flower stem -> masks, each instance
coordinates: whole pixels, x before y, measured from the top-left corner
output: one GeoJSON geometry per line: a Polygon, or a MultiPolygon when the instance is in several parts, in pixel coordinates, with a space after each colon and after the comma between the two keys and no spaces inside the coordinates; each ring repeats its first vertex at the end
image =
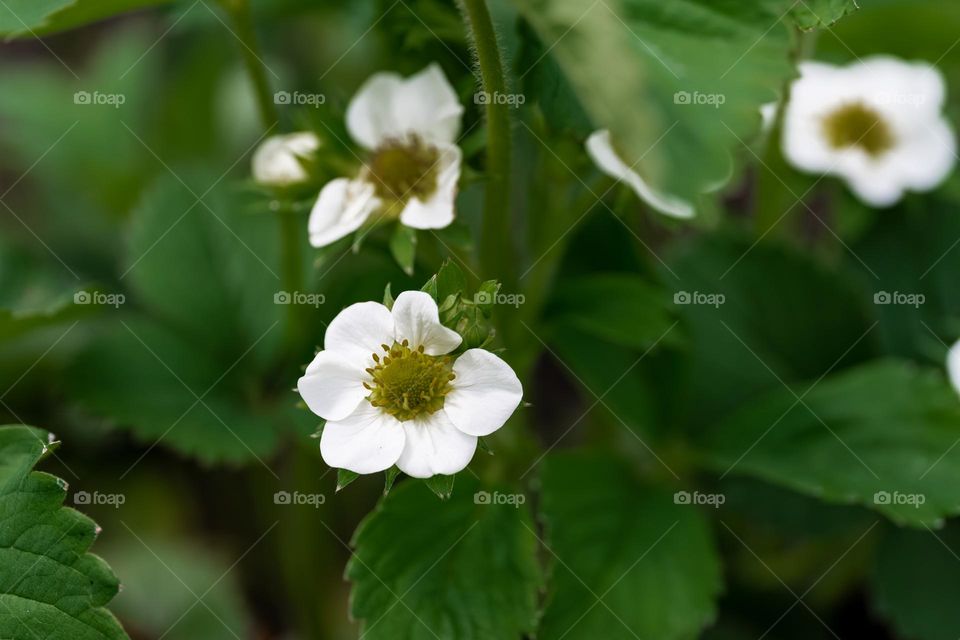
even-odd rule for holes
{"type": "Polygon", "coordinates": [[[497,101],[494,96],[506,95],[506,85],[500,51],[491,17],[485,0],[461,0],[464,14],[478,58],[483,90],[487,97],[486,104],[487,138],[486,159],[488,179],[486,189],[480,251],[480,261],[485,277],[495,277],[501,281],[506,291],[515,291],[517,285],[515,272],[516,262],[514,254],[509,212],[511,157],[511,135],[509,113],[509,105],[504,101],[497,101]]]}
{"type": "Polygon", "coordinates": [[[271,129],[279,120],[279,116],[266,72],[266,68],[262,58],[257,40],[249,4],[249,0],[221,0],[222,5],[231,18],[234,32],[240,42],[240,48],[245,68],[253,86],[261,119],[265,129],[271,129]]]}

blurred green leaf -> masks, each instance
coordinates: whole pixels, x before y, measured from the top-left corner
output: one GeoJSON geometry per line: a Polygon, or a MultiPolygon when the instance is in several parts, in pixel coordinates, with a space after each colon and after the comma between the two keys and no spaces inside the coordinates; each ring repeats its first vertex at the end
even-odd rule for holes
{"type": "MultiPolygon", "coordinates": [[[[215,359],[173,331],[145,317],[125,316],[111,321],[78,357],[68,376],[70,393],[87,409],[110,418],[120,426],[131,428],[142,442],[151,445],[158,443],[208,462],[245,462],[269,455],[278,443],[278,432],[291,416],[269,404],[253,405],[245,392],[245,380],[235,369],[215,359]]],[[[295,404],[291,393],[288,404],[295,404]]]]}
{"type": "Polygon", "coordinates": [[[645,349],[662,339],[675,322],[671,317],[672,306],[669,302],[670,298],[663,290],[647,282],[637,275],[609,273],[583,276],[560,282],[546,313],[548,321],[552,324],[565,324],[615,344],[634,349],[645,349]]]}
{"type": "Polygon", "coordinates": [[[940,532],[890,530],[886,532],[877,553],[872,583],[876,606],[880,613],[892,622],[900,637],[921,640],[954,640],[960,636],[960,610],[955,606],[960,596],[960,572],[958,568],[960,548],[960,530],[954,525],[940,532]]]}
{"type": "Polygon", "coordinates": [[[694,506],[676,504],[669,494],[640,483],[626,464],[614,457],[591,454],[561,454],[548,457],[543,472],[542,513],[553,572],[550,596],[536,637],[544,639],[651,638],[674,640],[695,638],[716,614],[716,600],[721,588],[720,567],[708,525],[694,506]]]}
{"type": "Polygon", "coordinates": [[[394,489],[361,524],[353,538],[356,551],[347,568],[347,576],[353,583],[351,615],[361,621],[361,635],[368,639],[411,640],[437,636],[471,640],[519,637],[533,632],[541,575],[536,559],[537,544],[527,507],[504,504],[485,504],[473,496],[480,488],[472,478],[462,477],[460,490],[449,500],[440,502],[422,482],[406,482],[394,489]]]}
{"type": "Polygon", "coordinates": [[[399,266],[409,275],[413,275],[416,255],[417,237],[416,230],[398,223],[389,241],[389,246],[391,253],[399,266]]]}
{"type": "Polygon", "coordinates": [[[791,8],[791,15],[801,29],[807,30],[824,27],[828,27],[859,8],[856,0],[805,0],[791,8]]]}
{"type": "Polygon", "coordinates": [[[702,453],[720,472],[752,475],[831,502],[861,505],[880,512],[900,524],[916,526],[939,526],[946,517],[960,513],[960,487],[952,480],[960,471],[960,451],[954,448],[960,437],[960,401],[941,371],[922,369],[901,361],[877,361],[828,377],[813,386],[774,390],[722,422],[714,425],[702,442],[702,453]]]}
{"type": "Polygon", "coordinates": [[[221,556],[219,550],[201,547],[194,542],[175,539],[137,530],[136,536],[108,548],[113,565],[123,579],[123,589],[114,602],[115,612],[138,637],[163,637],[167,640],[229,640],[251,637],[253,628],[238,579],[240,574],[232,570],[229,559],[221,556]]]}
{"type": "Polygon", "coordinates": [[[586,5],[577,0],[514,0],[559,65],[597,129],[609,128],[625,160],[657,188],[689,200],[730,177],[732,159],[729,152],[760,131],[759,106],[776,99],[778,90],[793,74],[789,61],[790,39],[787,27],[777,25],[787,8],[786,2],[770,0],[756,3],[685,0],[667,5],[656,0],[625,0],[586,5]]]}
{"type": "Polygon", "coordinates": [[[176,177],[163,177],[147,193],[133,216],[128,246],[126,276],[144,306],[188,335],[206,350],[229,364],[249,350],[252,361],[268,362],[280,343],[282,331],[277,328],[287,304],[298,304],[293,292],[282,292],[278,275],[279,253],[278,225],[273,216],[244,212],[245,201],[236,194],[217,190],[203,196],[206,187],[187,186],[176,177]]]}
{"type": "Polygon", "coordinates": [[[67,491],[66,482],[49,474],[32,471],[34,465],[51,451],[51,440],[46,432],[23,426],[0,426],[0,512],[3,516],[0,532],[0,602],[4,603],[0,616],[0,636],[10,640],[34,640],[39,637],[75,640],[128,640],[128,636],[105,606],[119,591],[118,581],[104,561],[87,552],[99,532],[96,523],[74,510],[62,507],[67,491]]]}
{"type": "Polygon", "coordinates": [[[726,235],[713,235],[680,243],[667,256],[661,279],[675,287],[674,299],[689,346],[688,396],[698,400],[682,407],[695,430],[712,422],[764,390],[780,388],[781,383],[816,378],[831,370],[864,360],[875,352],[875,338],[856,281],[842,271],[831,271],[808,256],[781,244],[757,243],[726,235]]]}
{"type": "Polygon", "coordinates": [[[35,37],[39,34],[49,34],[84,25],[130,11],[172,2],[175,0],[6,0],[0,7],[0,34],[9,37],[35,37]]]}

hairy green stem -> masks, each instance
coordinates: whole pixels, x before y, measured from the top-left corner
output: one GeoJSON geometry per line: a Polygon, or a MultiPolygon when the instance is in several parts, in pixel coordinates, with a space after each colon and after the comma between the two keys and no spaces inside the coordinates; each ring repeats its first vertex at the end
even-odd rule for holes
{"type": "Polygon", "coordinates": [[[517,265],[514,253],[509,211],[510,198],[511,136],[509,106],[505,100],[497,100],[496,96],[506,96],[506,81],[495,30],[485,0],[461,0],[464,14],[476,52],[479,64],[483,90],[487,98],[485,107],[487,130],[486,163],[487,179],[480,250],[480,261],[484,277],[499,278],[506,291],[515,291],[517,283],[515,270],[517,265]]]}

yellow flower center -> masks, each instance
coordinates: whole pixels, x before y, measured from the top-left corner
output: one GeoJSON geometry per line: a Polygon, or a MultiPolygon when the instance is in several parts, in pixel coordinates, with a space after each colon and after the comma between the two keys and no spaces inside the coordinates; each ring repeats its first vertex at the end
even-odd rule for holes
{"type": "Polygon", "coordinates": [[[402,421],[410,420],[424,414],[432,414],[443,407],[445,397],[451,390],[450,383],[454,378],[451,359],[447,356],[432,356],[425,354],[423,346],[411,350],[407,340],[390,346],[381,344],[384,354],[373,354],[375,366],[366,370],[372,376],[372,382],[363,385],[371,391],[368,399],[371,404],[402,421]]]}
{"type": "Polygon", "coordinates": [[[405,139],[387,141],[376,150],[366,166],[368,178],[375,188],[376,195],[383,201],[388,214],[398,215],[407,201],[415,197],[423,202],[436,191],[438,178],[438,162],[440,154],[438,149],[421,141],[416,135],[405,139]]]}
{"type": "Polygon", "coordinates": [[[823,121],[824,131],[831,145],[836,149],[859,147],[872,156],[877,157],[892,148],[895,142],[890,126],[877,111],[860,102],[856,102],[844,105],[827,115],[823,121]]]}

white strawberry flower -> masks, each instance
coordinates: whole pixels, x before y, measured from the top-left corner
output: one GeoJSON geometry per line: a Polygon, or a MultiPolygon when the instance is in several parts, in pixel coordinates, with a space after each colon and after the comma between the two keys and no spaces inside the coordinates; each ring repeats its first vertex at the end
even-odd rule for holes
{"type": "Polygon", "coordinates": [[[394,73],[377,73],[367,80],[350,102],[345,116],[349,135],[369,153],[358,175],[334,179],[323,188],[311,213],[308,226],[311,245],[322,247],[350,234],[369,220],[399,219],[402,224],[417,229],[433,229],[447,227],[454,219],[454,202],[461,170],[462,154],[456,142],[464,109],[439,66],[433,63],[408,79],[394,73]]]}
{"type": "Polygon", "coordinates": [[[303,161],[310,159],[320,147],[320,141],[313,132],[296,132],[294,133],[271,136],[262,142],[252,156],[252,175],[257,182],[266,186],[283,187],[294,185],[308,180],[309,176],[303,165],[303,161]]]}
{"type": "Polygon", "coordinates": [[[454,359],[450,354],[463,342],[460,335],[440,324],[437,303],[426,292],[408,291],[398,295],[391,310],[375,301],[353,304],[339,313],[327,328],[324,345],[298,382],[299,393],[312,411],[326,420],[320,443],[322,457],[329,466],[368,475],[395,466],[411,477],[425,478],[438,474],[451,475],[464,469],[475,453],[478,437],[489,435],[503,426],[522,400],[522,386],[515,373],[502,359],[483,349],[469,349],[454,359]]]}
{"type": "Polygon", "coordinates": [[[590,135],[586,142],[586,150],[594,162],[603,172],[619,181],[625,182],[636,194],[640,199],[659,212],[672,217],[681,218],[689,218],[695,216],[695,208],[691,203],[669,194],[660,192],[643,179],[638,172],[621,159],[614,147],[609,130],[599,130],[590,135]]]}
{"type": "Polygon", "coordinates": [[[834,175],[842,178],[859,198],[871,206],[882,207],[893,205],[908,191],[928,191],[940,184],[952,170],[955,162],[956,143],[952,129],[942,114],[945,97],[945,82],[936,67],[920,62],[909,62],[887,56],[874,56],[844,67],[815,62],[800,64],[801,77],[793,83],[785,113],[782,142],[784,155],[791,164],[806,172],[834,175]]]}

